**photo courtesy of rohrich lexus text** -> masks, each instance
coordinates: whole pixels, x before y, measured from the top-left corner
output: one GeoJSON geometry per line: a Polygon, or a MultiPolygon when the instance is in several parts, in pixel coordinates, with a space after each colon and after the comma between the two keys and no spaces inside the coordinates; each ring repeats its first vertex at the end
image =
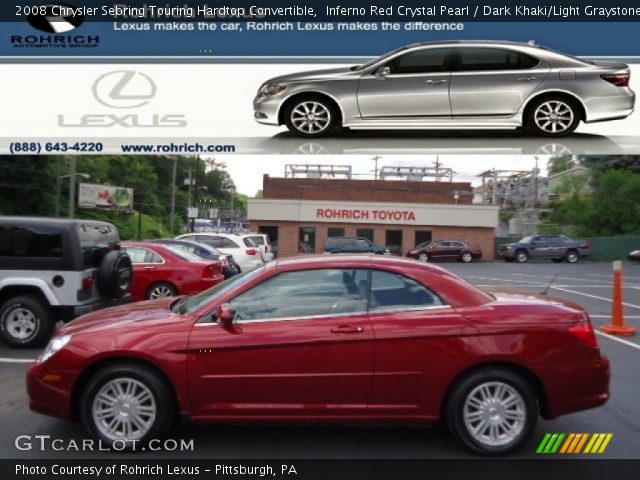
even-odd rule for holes
{"type": "Polygon", "coordinates": [[[635,111],[640,83],[640,6],[630,0],[553,1],[519,0],[377,1],[281,0],[185,1],[22,0],[0,7],[0,471],[6,479],[94,478],[371,480],[488,478],[513,480],[571,476],[586,480],[640,480],[640,115],[635,111]]]}

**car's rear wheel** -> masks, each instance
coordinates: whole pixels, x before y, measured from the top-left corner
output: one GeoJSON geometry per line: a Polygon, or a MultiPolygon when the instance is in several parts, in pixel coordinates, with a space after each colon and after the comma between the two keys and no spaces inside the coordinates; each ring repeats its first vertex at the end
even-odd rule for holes
{"type": "Polygon", "coordinates": [[[173,297],[179,294],[175,287],[167,283],[160,282],[155,284],[154,284],[149,288],[146,296],[147,300],[155,300],[163,298],[173,297]]]}
{"type": "Polygon", "coordinates": [[[565,258],[568,263],[574,263],[578,262],[579,258],[578,254],[575,250],[571,250],[566,253],[566,257],[565,258]]]}
{"type": "Polygon", "coordinates": [[[471,253],[469,252],[463,252],[460,258],[462,262],[466,263],[470,263],[473,259],[473,257],[471,253]]]}
{"type": "Polygon", "coordinates": [[[489,368],[468,375],[456,384],[448,398],[446,417],[449,428],[458,441],[477,453],[485,455],[505,454],[517,449],[532,435],[537,419],[537,402],[533,390],[522,377],[511,371],[497,368],[489,368]]]}
{"type": "Polygon", "coordinates": [[[51,310],[45,302],[35,295],[23,295],[8,300],[0,308],[0,330],[6,343],[12,347],[19,348],[31,348],[44,345],[49,339],[54,331],[56,322],[51,310]]]}
{"type": "Polygon", "coordinates": [[[526,251],[524,250],[518,250],[515,254],[515,260],[519,263],[524,263],[528,261],[529,257],[526,251]]]}
{"type": "Polygon", "coordinates": [[[121,364],[97,372],[88,382],[81,396],[80,403],[80,417],[83,424],[90,434],[118,450],[130,448],[136,443],[144,444],[151,439],[165,437],[173,425],[176,418],[175,396],[171,388],[159,375],[149,368],[133,364],[121,364]]]}
{"type": "Polygon", "coordinates": [[[308,95],[295,100],[288,104],[285,111],[285,123],[288,129],[297,135],[308,137],[321,137],[334,131],[339,124],[339,113],[333,104],[324,97],[317,95],[308,95]]]}
{"type": "Polygon", "coordinates": [[[427,253],[423,252],[418,255],[418,260],[422,262],[427,262],[429,261],[429,257],[427,253]]]}
{"type": "Polygon", "coordinates": [[[529,130],[538,135],[550,137],[558,137],[567,135],[573,132],[577,127],[580,121],[580,112],[576,102],[563,96],[549,96],[534,100],[533,103],[527,110],[528,114],[526,121],[527,127],[529,130]]]}

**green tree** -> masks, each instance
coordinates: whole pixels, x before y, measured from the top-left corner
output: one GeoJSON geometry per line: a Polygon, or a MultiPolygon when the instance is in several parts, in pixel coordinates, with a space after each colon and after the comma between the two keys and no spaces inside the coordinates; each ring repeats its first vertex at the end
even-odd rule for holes
{"type": "Polygon", "coordinates": [[[548,174],[551,175],[563,172],[575,167],[577,164],[576,160],[570,155],[561,155],[563,156],[554,157],[549,159],[547,165],[548,174]]]}

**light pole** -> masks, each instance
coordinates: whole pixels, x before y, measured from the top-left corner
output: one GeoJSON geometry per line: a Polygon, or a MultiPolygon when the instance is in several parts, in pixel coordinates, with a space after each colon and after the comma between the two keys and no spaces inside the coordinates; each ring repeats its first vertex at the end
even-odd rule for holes
{"type": "MultiPolygon", "coordinates": [[[[56,197],[55,216],[58,217],[60,216],[60,205],[61,185],[61,181],[67,178],[71,178],[71,175],[61,175],[63,176],[58,176],[56,184],[56,197]]],[[[73,207],[74,205],[75,187],[72,194],[70,191],[70,197],[69,218],[73,218],[74,211],[73,207]]],[[[90,179],[90,175],[83,173],[76,173],[75,177],[81,177],[86,180],[90,179]]],[[[74,179],[74,188],[75,184],[76,179],[74,179]]]]}

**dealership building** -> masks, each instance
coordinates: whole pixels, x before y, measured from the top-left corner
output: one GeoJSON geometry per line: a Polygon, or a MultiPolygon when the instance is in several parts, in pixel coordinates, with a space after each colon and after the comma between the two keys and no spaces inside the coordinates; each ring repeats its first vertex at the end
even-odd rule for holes
{"type": "Polygon", "coordinates": [[[491,261],[494,257],[495,230],[498,225],[498,206],[473,204],[473,190],[470,182],[387,180],[366,180],[323,178],[275,178],[265,175],[263,179],[263,198],[248,200],[248,219],[251,230],[268,234],[272,242],[277,242],[279,257],[323,252],[326,239],[333,236],[354,236],[365,237],[377,244],[389,248],[393,254],[404,255],[416,245],[425,241],[458,240],[478,244],[483,249],[483,258],[491,261]]]}

